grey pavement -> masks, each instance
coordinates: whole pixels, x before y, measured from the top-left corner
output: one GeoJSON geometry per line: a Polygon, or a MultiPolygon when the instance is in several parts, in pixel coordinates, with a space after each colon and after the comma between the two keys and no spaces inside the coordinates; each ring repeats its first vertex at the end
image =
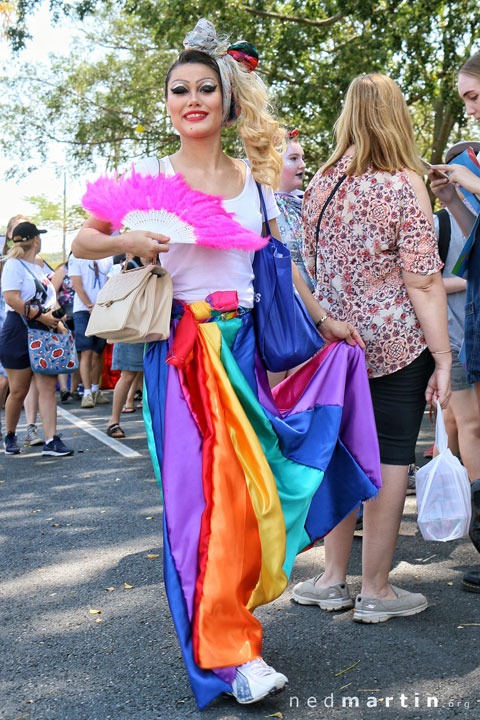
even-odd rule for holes
{"type": "MultiPolygon", "coordinates": [[[[162,584],[161,497],[148,455],[141,413],[121,417],[128,438],[121,443],[140,454],[135,457],[124,457],[60,415],[59,430],[77,452],[70,458],[41,457],[41,446],[24,450],[20,456],[0,457],[0,540],[1,556],[0,717],[9,720],[178,720],[189,717],[207,720],[237,720],[273,717],[295,720],[329,718],[351,720],[480,718],[480,596],[460,590],[462,572],[478,564],[480,559],[467,538],[447,543],[424,542],[417,528],[415,496],[408,496],[391,581],[426,594],[431,604],[424,614],[367,626],[352,621],[352,612],[326,613],[317,608],[296,605],[291,599],[291,585],[322,570],[323,544],[298,557],[287,592],[270,605],[256,611],[264,627],[264,659],[289,676],[289,687],[280,695],[248,707],[222,697],[201,713],[197,709],[188,683],[162,584]]],[[[78,403],[61,406],[78,419],[104,431],[110,405],[82,411],[78,403]]],[[[354,593],[360,589],[361,533],[356,534],[348,578],[354,593]]],[[[426,415],[419,442],[418,464],[424,464],[423,451],[434,438],[426,415]]],[[[19,439],[23,441],[25,425],[19,427],[19,439]]]]}

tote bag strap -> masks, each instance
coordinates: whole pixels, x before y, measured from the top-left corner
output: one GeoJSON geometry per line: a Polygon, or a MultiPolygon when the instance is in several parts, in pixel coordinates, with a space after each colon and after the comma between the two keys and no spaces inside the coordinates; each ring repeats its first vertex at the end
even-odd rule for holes
{"type": "Polygon", "coordinates": [[[333,198],[339,188],[348,175],[343,174],[337,182],[328,197],[323,206],[321,211],[316,225],[315,244],[315,280],[317,280],[318,249],[319,231],[321,222],[325,212],[329,204],[333,198]]]}
{"type": "Polygon", "coordinates": [[[19,258],[17,258],[23,266],[32,277],[34,280],[36,294],[37,293],[43,292],[43,300],[40,301],[43,302],[46,300],[47,294],[46,290],[42,284],[39,279],[23,261],[19,258]]]}
{"type": "MultiPolygon", "coordinates": [[[[256,184],[259,196],[262,213],[265,226],[266,234],[271,237],[271,231],[267,214],[266,206],[260,182],[256,181],[256,184]]],[[[263,231],[262,234],[263,236],[263,231]]]]}

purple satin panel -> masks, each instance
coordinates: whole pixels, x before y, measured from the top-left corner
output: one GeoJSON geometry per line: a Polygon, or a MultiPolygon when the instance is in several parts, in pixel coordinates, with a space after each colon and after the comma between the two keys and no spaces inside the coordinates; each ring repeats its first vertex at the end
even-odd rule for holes
{"type": "Polygon", "coordinates": [[[364,354],[358,346],[352,347],[342,342],[343,347],[358,351],[350,354],[350,361],[348,369],[343,412],[339,432],[340,439],[378,489],[382,486],[381,471],[379,467],[379,453],[378,440],[369,384],[365,368],[364,354]]]}
{"type": "Polygon", "coordinates": [[[231,667],[227,667],[214,669],[213,672],[219,677],[227,683],[232,684],[235,678],[237,666],[233,666],[231,667]]]}
{"type": "Polygon", "coordinates": [[[356,347],[349,346],[345,343],[333,343],[322,350],[304,366],[294,374],[288,377],[273,389],[273,397],[276,404],[281,411],[288,414],[292,411],[297,413],[312,409],[315,405],[330,405],[343,406],[344,399],[345,379],[347,364],[342,356],[347,347],[356,350],[356,347]]]}
{"type": "Polygon", "coordinates": [[[192,622],[195,587],[198,572],[198,539],[200,535],[201,518],[205,505],[202,478],[202,439],[184,397],[176,367],[169,366],[166,394],[166,416],[164,437],[162,481],[166,519],[172,554],[185,597],[189,618],[192,622]]]}
{"type": "Polygon", "coordinates": [[[377,434],[363,352],[359,346],[351,346],[344,342],[328,346],[330,350],[323,360],[316,355],[309,364],[274,388],[274,396],[282,408],[293,407],[293,412],[298,413],[319,406],[337,405],[343,408],[339,437],[351,454],[377,487],[381,487],[377,434]],[[318,362],[319,358],[321,363],[305,388],[305,375],[308,371],[308,365],[318,362]]]}

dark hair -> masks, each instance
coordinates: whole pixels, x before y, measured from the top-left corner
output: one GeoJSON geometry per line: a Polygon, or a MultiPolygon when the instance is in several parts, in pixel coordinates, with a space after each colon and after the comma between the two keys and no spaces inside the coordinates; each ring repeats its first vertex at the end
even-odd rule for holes
{"type": "Polygon", "coordinates": [[[220,90],[223,91],[220,72],[216,60],[208,54],[198,50],[192,49],[194,50],[186,50],[182,51],[178,58],[170,67],[167,73],[165,81],[165,98],[168,94],[168,84],[172,71],[179,66],[189,64],[201,64],[205,65],[214,71],[219,80],[220,86],[220,90]]]}

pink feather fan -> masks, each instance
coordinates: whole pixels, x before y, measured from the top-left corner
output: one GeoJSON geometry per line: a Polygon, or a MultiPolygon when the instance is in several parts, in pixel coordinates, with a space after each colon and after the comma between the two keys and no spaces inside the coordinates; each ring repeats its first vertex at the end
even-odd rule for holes
{"type": "Polygon", "coordinates": [[[87,190],[82,199],[82,206],[100,220],[108,222],[117,230],[122,227],[132,230],[147,230],[170,237],[170,243],[192,243],[216,249],[238,249],[246,251],[255,251],[267,244],[267,239],[245,228],[236,221],[233,214],[224,210],[221,197],[209,195],[191,189],[180,174],[168,177],[162,174],[154,175],[141,175],[132,167],[131,175],[102,176],[95,181],[87,184],[87,190]]]}

